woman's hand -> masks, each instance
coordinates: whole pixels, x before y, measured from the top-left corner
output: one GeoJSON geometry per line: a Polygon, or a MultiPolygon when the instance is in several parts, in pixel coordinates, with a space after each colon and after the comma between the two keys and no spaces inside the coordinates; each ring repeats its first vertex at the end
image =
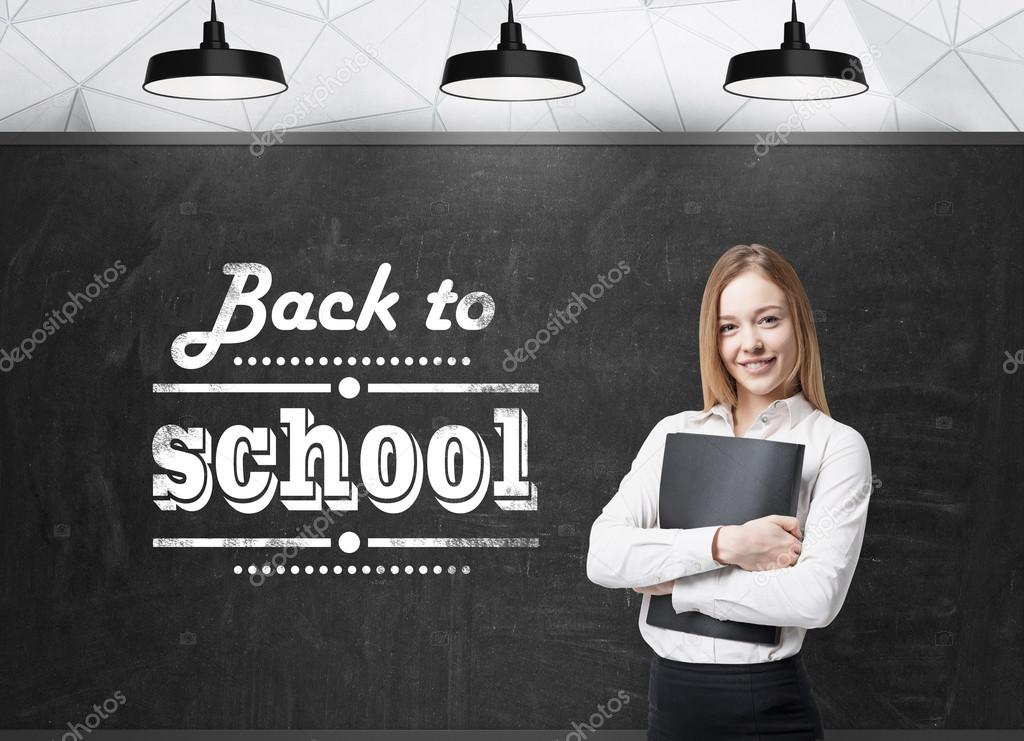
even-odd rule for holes
{"type": "Polygon", "coordinates": [[[725,526],[718,531],[716,538],[717,550],[721,557],[715,560],[730,565],[736,565],[748,571],[768,570],[788,567],[797,563],[802,547],[802,535],[797,518],[791,516],[769,515],[764,517],[751,520],[739,526],[725,526]]]}
{"type": "Polygon", "coordinates": [[[672,592],[674,580],[670,580],[655,585],[643,587],[637,587],[633,590],[642,594],[648,594],[652,596],[665,595],[670,595],[672,592]]]}
{"type": "MultiPolygon", "coordinates": [[[[749,571],[767,570],[790,567],[797,562],[802,548],[802,535],[797,517],[775,515],[770,515],[745,522],[742,526],[724,526],[716,533],[713,548],[715,560],[722,564],[735,565],[749,571]]],[[[674,579],[653,585],[633,588],[636,592],[653,596],[672,594],[674,579]]]]}

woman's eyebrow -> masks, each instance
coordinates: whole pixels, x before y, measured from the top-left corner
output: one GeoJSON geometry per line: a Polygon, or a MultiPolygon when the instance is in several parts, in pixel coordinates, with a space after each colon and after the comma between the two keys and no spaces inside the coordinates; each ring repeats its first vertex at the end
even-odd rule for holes
{"type": "MultiPolygon", "coordinates": [[[[760,308],[755,311],[754,314],[758,314],[768,309],[776,309],[781,311],[782,307],[775,305],[769,305],[760,308]]],[[[729,315],[720,315],[719,319],[735,319],[736,317],[729,315]]]]}

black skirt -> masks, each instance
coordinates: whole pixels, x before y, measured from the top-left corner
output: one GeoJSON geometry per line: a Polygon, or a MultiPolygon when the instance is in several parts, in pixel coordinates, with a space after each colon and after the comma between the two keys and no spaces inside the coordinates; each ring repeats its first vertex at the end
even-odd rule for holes
{"type": "Polygon", "coordinates": [[[764,741],[817,741],[824,738],[820,712],[810,690],[810,684],[799,653],[781,660],[749,664],[725,664],[680,662],[654,655],[651,660],[649,687],[648,741],[746,741],[760,739],[764,741]]]}

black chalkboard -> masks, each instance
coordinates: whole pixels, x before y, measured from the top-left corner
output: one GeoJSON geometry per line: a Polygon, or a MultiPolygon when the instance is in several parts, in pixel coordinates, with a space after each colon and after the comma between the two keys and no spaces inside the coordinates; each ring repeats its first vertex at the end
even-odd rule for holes
{"type": "MultiPolygon", "coordinates": [[[[747,146],[277,146],[254,158],[246,146],[7,146],[0,149],[0,349],[31,348],[32,358],[0,360],[0,515],[4,611],[0,727],[64,729],[119,692],[103,728],[571,728],[613,697],[628,698],[606,728],[646,727],[648,650],[637,629],[640,594],[594,586],[585,574],[588,532],[651,427],[665,415],[701,406],[696,331],[701,293],[713,262],[730,245],[755,241],[776,248],[796,266],[814,305],[831,414],[866,437],[877,479],[861,561],[842,614],[828,629],[810,632],[802,650],[828,728],[1024,727],[1021,561],[1024,375],[1024,148],[1013,146],[907,146],[778,146],[760,158],[747,146]],[[207,429],[215,443],[230,426],[275,427],[284,407],[304,408],[345,437],[355,480],[361,441],[377,424],[401,427],[426,450],[434,431],[457,424],[481,436],[494,472],[507,462],[494,410],[515,408],[528,418],[528,480],[537,486],[537,509],[502,509],[491,491],[468,513],[449,512],[426,482],[406,512],[384,513],[360,487],[356,510],[334,513],[328,548],[302,550],[257,587],[246,568],[264,563],[278,548],[154,548],[154,538],[295,537],[318,513],[288,509],[277,495],[258,513],[237,512],[214,483],[209,501],[197,511],[161,509],[154,499],[153,437],[164,424],[207,429]],[[223,346],[203,368],[183,369],[170,356],[175,336],[214,327],[235,263],[259,263],[273,273],[267,301],[284,293],[350,291],[358,307],[382,263],[389,264],[395,329],[374,320],[365,331],[265,329],[247,343],[223,346]],[[480,291],[493,298],[493,318],[483,330],[427,330],[428,297],[447,278],[458,296],[480,291]],[[349,529],[364,537],[536,538],[538,546],[345,551],[335,541],[349,529]],[[348,375],[365,383],[538,384],[535,392],[339,394],[336,385],[348,375]],[[331,383],[328,393],[154,393],[154,384],[331,383]],[[608,286],[571,322],[548,324],[603,277],[608,286]],[[324,564],[329,574],[291,574],[289,567],[324,564]],[[536,357],[508,361],[532,337],[536,357]],[[59,316],[72,293],[97,292],[59,316]]],[[[291,471],[282,439],[278,474],[291,471]]]]}

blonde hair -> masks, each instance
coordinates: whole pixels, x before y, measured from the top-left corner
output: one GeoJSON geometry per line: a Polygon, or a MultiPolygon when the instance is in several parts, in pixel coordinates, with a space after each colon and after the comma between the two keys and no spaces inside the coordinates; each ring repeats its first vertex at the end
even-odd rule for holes
{"type": "Polygon", "coordinates": [[[793,369],[782,385],[788,390],[793,380],[798,380],[798,388],[812,405],[829,415],[822,378],[821,359],[810,303],[805,290],[797,274],[789,262],[775,251],[761,244],[753,243],[749,245],[735,245],[724,252],[714,266],[706,284],[700,309],[699,334],[700,367],[705,412],[718,402],[734,408],[738,399],[735,379],[728,372],[720,355],[719,344],[719,307],[721,295],[726,285],[739,275],[752,270],[757,271],[780,288],[786,296],[790,313],[793,318],[796,344],[796,361],[793,369]]]}

